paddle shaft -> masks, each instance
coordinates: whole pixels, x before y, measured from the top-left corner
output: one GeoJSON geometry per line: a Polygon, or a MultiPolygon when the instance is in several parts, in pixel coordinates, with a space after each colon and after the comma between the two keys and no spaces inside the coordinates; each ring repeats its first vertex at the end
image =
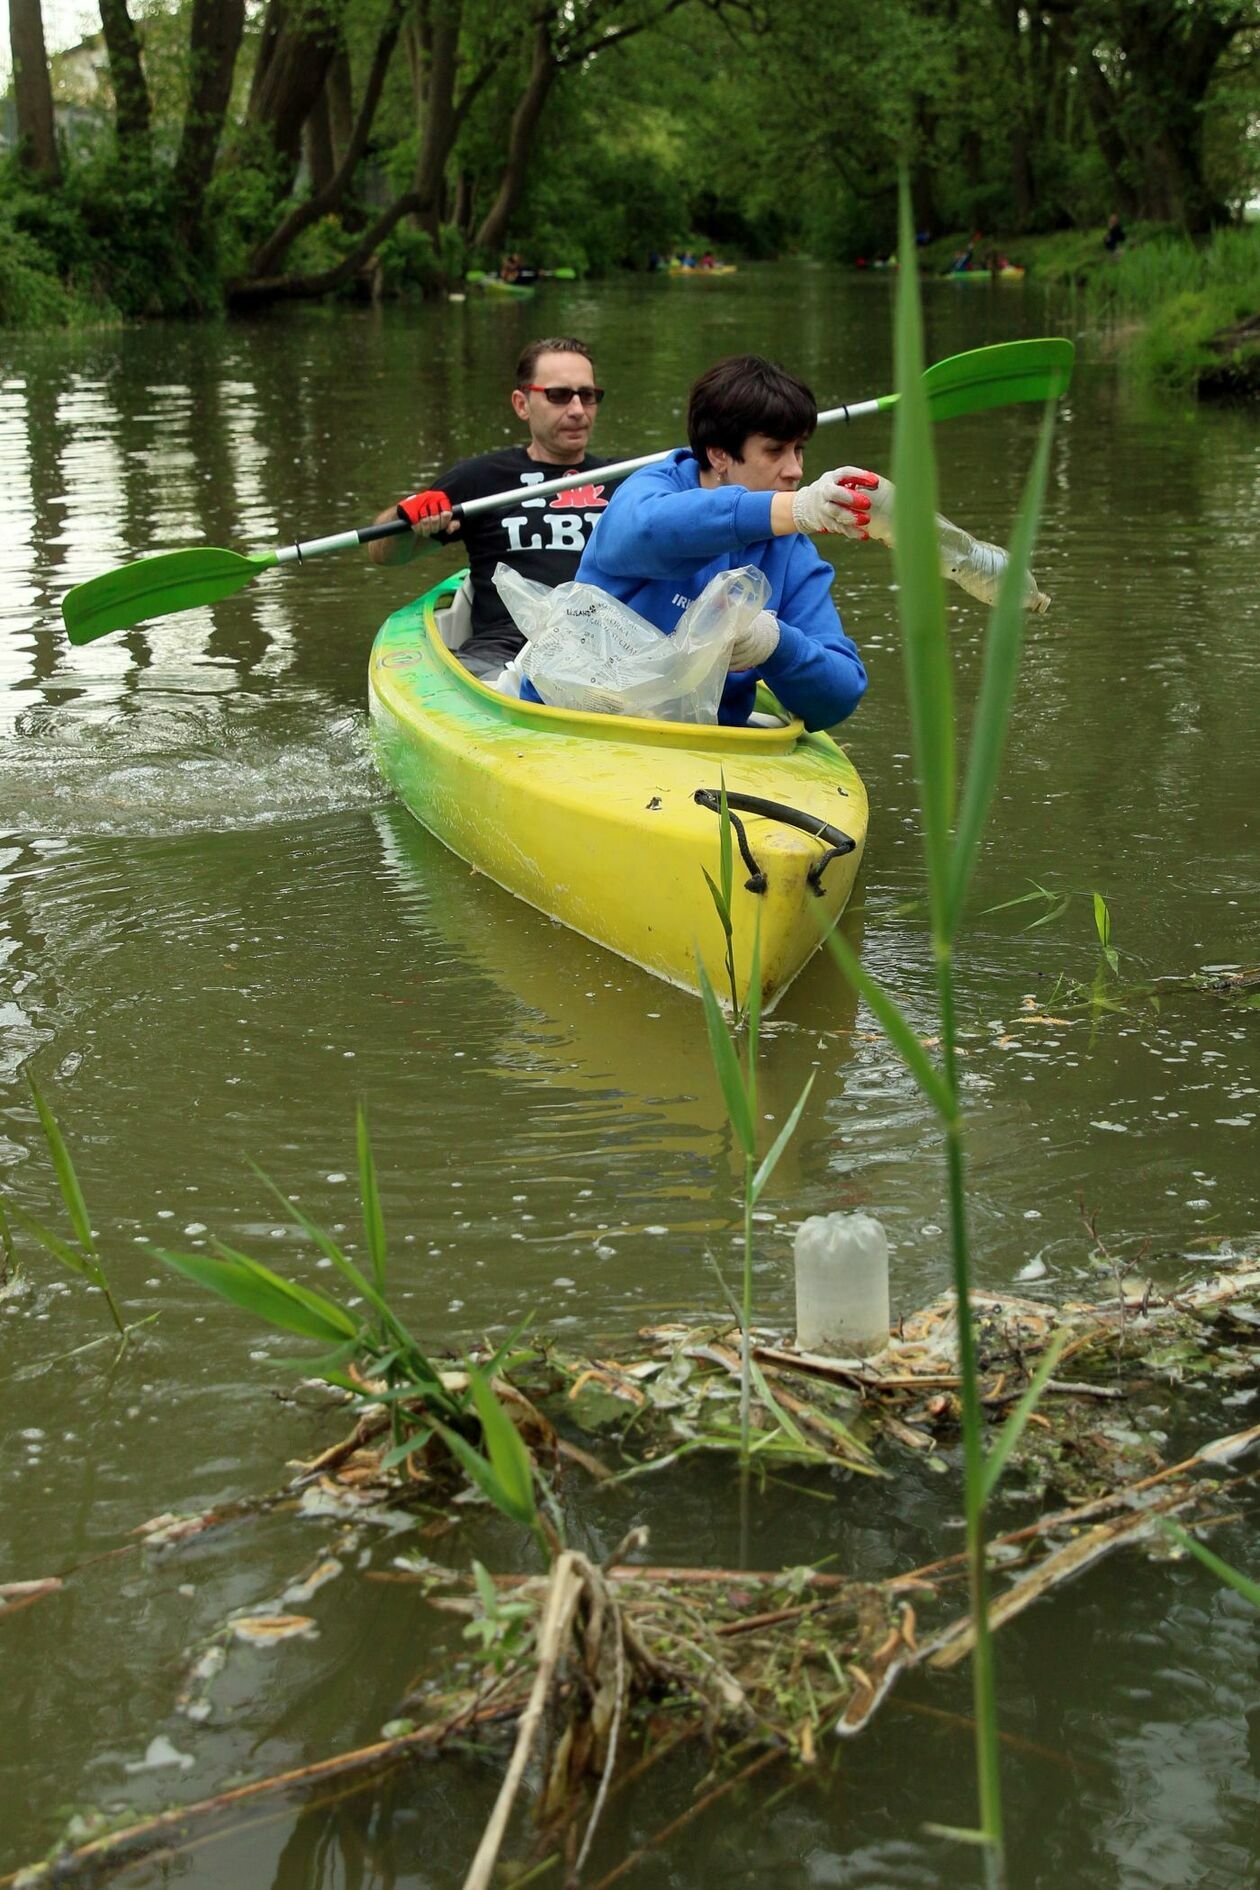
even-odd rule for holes
{"type": "MultiPolygon", "coordinates": [[[[213,604],[235,593],[261,572],[409,532],[411,528],[402,517],[248,556],[212,547],[190,547],[145,558],[90,579],[67,592],[60,607],[70,641],[78,645],[164,615],[213,604]]],[[[933,419],[942,420],[1017,403],[1058,398],[1069,385],[1074,348],[1066,338],[1054,337],[997,343],[938,362],[924,372],[923,381],[933,419]]],[[[595,475],[602,487],[669,456],[669,449],[477,499],[454,508],[455,517],[467,518],[586,486],[595,475]]],[[[896,394],[824,411],[818,421],[851,420],[881,412],[896,404],[896,394]]]]}
{"type": "MultiPolygon", "coordinates": [[[[501,510],[524,501],[547,497],[593,483],[594,478],[602,485],[621,480],[637,470],[664,461],[674,449],[669,449],[598,467],[490,495],[452,506],[452,515],[455,521],[501,510]]],[[[277,548],[275,555],[276,564],[300,563],[316,556],[350,549],[388,537],[400,536],[413,529],[402,517],[362,528],[277,548]]],[[[876,413],[895,402],[896,396],[886,396],[826,411],[818,415],[819,426],[840,420],[847,422],[876,413]]]]}

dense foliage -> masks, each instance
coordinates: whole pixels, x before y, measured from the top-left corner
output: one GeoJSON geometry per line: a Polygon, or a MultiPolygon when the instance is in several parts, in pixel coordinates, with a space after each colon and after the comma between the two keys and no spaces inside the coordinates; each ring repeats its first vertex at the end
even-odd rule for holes
{"type": "Polygon", "coordinates": [[[18,141],[0,181],[0,322],[42,324],[91,316],[192,315],[292,296],[427,292],[514,249],[533,267],[635,268],[687,241],[757,256],[797,250],[833,260],[893,250],[897,165],[910,164],[916,225],[922,233],[1090,231],[1092,243],[1110,211],[1203,236],[1260,190],[1260,0],[1053,0],[1031,9],[1007,0],[828,0],[590,0],[101,0],[97,71],[85,50],[46,60],[39,0],[10,0],[18,141]]]}

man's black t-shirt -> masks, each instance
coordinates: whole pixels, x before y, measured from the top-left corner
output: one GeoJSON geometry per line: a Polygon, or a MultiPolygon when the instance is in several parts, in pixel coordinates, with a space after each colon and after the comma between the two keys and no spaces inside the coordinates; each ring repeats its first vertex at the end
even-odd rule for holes
{"type": "Polygon", "coordinates": [[[529,487],[574,472],[592,472],[608,461],[586,456],[577,465],[553,464],[531,458],[524,447],[515,447],[460,461],[431,482],[457,504],[521,485],[521,502],[459,522],[459,530],[432,542],[462,547],[467,555],[472,581],[472,637],[460,656],[501,657],[505,663],[523,647],[524,639],[510,617],[493,584],[494,569],[501,560],[526,577],[552,587],[574,579],[585,545],[607,502],[604,487],[593,483],[541,498],[529,498],[529,487]]]}

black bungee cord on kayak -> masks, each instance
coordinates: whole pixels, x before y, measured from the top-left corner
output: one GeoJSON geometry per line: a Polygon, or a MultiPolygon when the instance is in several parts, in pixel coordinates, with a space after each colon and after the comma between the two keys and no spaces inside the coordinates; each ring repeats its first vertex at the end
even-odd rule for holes
{"type": "MultiPolygon", "coordinates": [[[[725,799],[732,828],[736,835],[741,855],[750,876],[745,889],[757,894],[767,891],[767,879],[752,853],[743,824],[738,817],[740,812],[780,821],[827,842],[827,850],[808,868],[807,881],[816,896],[823,896],[822,876],[829,862],[855,851],[856,841],[840,829],[789,805],[752,795],[727,791],[725,799]]],[[[721,790],[705,788],[696,790],[693,798],[697,804],[720,816],[723,796],[721,790]]]]}

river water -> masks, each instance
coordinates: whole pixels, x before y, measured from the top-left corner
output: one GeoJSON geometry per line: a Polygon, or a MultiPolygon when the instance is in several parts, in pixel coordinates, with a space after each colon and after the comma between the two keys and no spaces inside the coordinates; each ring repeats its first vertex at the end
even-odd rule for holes
{"type": "MultiPolygon", "coordinates": [[[[0,1303],[4,1581],[66,1575],[65,1588],[4,1624],[0,1873],[42,1854],[77,1808],[154,1808],[372,1741],[423,1664],[435,1631],[402,1587],[371,1580],[397,1550],[372,1538],[310,1605],[318,1637],[231,1655],[202,1721],[177,1710],[191,1663],[233,1610],[270,1606],[328,1549],[329,1525],[272,1513],[146,1560],[129,1533],[149,1518],[265,1493],[340,1428],[276,1363],[287,1348],[162,1268],[152,1250],[224,1241],[316,1280],[311,1247],[284,1225],[250,1161],[354,1243],[354,1103],[368,1102],[401,1302],[434,1349],[534,1321],[594,1350],[660,1313],[715,1304],[711,1256],[736,1263],[737,1186],[699,1006],[501,895],[422,833],[380,785],[365,740],[365,665],[373,629],[416,580],[350,555],[261,578],[228,602],[71,651],[57,612],[66,588],[139,553],[201,543],[246,550],[359,525],[455,456],[514,438],[506,394],[518,347],[539,332],[588,337],[609,390],[595,444],[621,457],[678,441],[689,380],[720,353],[757,348],[802,371],[826,407],[891,388],[890,284],[802,266],[749,269],[722,281],[550,285],[531,303],[290,312],[251,324],[12,339],[0,343],[0,1184],[28,1212],[61,1214],[22,1071],[33,1069],[68,1137],[126,1316],[160,1315],[120,1363],[99,1347],[103,1305],[22,1239],[23,1276],[0,1303]]],[[[1023,289],[926,285],[928,358],[1020,334],[1073,333],[1080,363],[1060,416],[1036,573],[1054,608],[1032,624],[1004,774],[975,888],[960,969],[979,1277],[1052,1297],[1107,1291],[1082,1209],[1113,1253],[1163,1283],[1255,1246],[1258,1010],[1176,981],[1256,963],[1260,486],[1255,414],[1157,402],[1129,384],[1079,310],[1023,289]],[[1106,899],[1120,966],[1105,1007],[1078,1001],[1100,973],[1092,894],[1106,899]]],[[[1260,1874],[1260,1622],[1196,1566],[1111,1560],[999,1637],[1012,1874],[1028,1890],[1248,1885],[1260,1874]]],[[[766,1032],[764,1109],[781,1118],[813,1071],[811,1102],[767,1203],[756,1289],[763,1319],[790,1320],[790,1231],[805,1214],[861,1206],[889,1228],[895,1305],[911,1310],[947,1286],[942,1167],[933,1122],[872,1021],[816,962],[766,1032]]],[[[628,1883],[949,1886],[974,1881],[974,1860],[921,1827],[973,1819],[966,1674],[906,1685],[834,1774],[771,1805],[757,1788],[697,1821],[628,1883]]],[[[487,1764],[451,1758],[331,1805],[281,1804],[133,1878],[208,1886],[459,1885],[498,1778],[487,1764]]],[[[873,543],[836,551],[841,608],[871,670],[871,692],[845,736],[872,796],[871,838],[849,934],[926,1034],[934,1019],[891,561],[873,543]]],[[[956,1545],[957,1481],[899,1464],[896,1482],[814,1504],[775,1490],[753,1507],[753,1566],[818,1559],[874,1577],[956,1545]]],[[[714,1464],[585,1516],[586,1545],[608,1553],[631,1521],[651,1523],[653,1561],[731,1562],[740,1552],[730,1475],[714,1464]]],[[[939,430],[941,509],[982,536],[1008,536],[1038,417],[1014,407],[939,430]]],[[[686,1806],[704,1760],[614,1806],[598,1849],[605,1868],[686,1806]]],[[[1170,1391],[1162,1425],[1192,1443],[1255,1419],[1250,1392],[1170,1391]]],[[[817,438],[807,468],[849,459],[888,468],[886,420],[817,438]]],[[[985,613],[956,591],[948,599],[962,704],[973,699],[985,613]]],[[[1220,1546],[1260,1571],[1255,1501],[1220,1546]]],[[[520,1555],[511,1532],[475,1525],[475,1551],[502,1568],[520,1555]]]]}

